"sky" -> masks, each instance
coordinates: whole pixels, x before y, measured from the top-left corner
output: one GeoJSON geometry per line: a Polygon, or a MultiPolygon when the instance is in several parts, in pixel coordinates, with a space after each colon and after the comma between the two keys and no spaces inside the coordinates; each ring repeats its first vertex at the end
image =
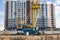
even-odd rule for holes
{"type": "MultiPolygon", "coordinates": [[[[55,7],[55,17],[56,21],[55,19],[56,23],[56,27],[59,28],[60,28],[60,0],[47,0],[48,3],[50,1],[54,3],[55,7]]],[[[0,30],[3,30],[4,28],[4,23],[5,11],[5,0],[0,0],[0,30]]],[[[43,1],[44,1],[45,0],[43,0],[43,1]]]]}
{"type": "Polygon", "coordinates": [[[54,2],[55,6],[55,13],[56,23],[56,27],[59,28],[60,28],[60,0],[55,0],[55,4],[54,2]]]}
{"type": "Polygon", "coordinates": [[[0,30],[3,30],[4,28],[4,15],[5,17],[4,13],[5,15],[4,10],[5,12],[4,6],[5,8],[4,0],[0,0],[0,30]]]}

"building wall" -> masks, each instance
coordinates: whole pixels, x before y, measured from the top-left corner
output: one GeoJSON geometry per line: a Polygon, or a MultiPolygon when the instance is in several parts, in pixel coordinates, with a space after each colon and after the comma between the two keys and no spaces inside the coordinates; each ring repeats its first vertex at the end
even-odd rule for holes
{"type": "Polygon", "coordinates": [[[47,7],[48,19],[48,27],[50,27],[50,30],[54,30],[55,26],[56,28],[55,23],[55,11],[54,13],[55,8],[53,4],[54,3],[47,4],[48,6],[47,7]]]}
{"type": "Polygon", "coordinates": [[[48,12],[49,24],[50,27],[56,27],[54,26],[55,24],[55,20],[54,15],[55,17],[54,9],[54,5],[53,4],[49,4],[48,8],[48,12]]]}
{"type": "Polygon", "coordinates": [[[9,5],[8,1],[6,1],[5,6],[5,28],[8,29],[8,3],[9,5]]]}
{"type": "Polygon", "coordinates": [[[37,22],[36,26],[39,27],[48,27],[47,16],[47,4],[41,4],[41,7],[39,17],[37,21],[37,22]]]}
{"type": "Polygon", "coordinates": [[[12,1],[9,1],[9,16],[8,21],[8,25],[9,29],[11,26],[12,28],[17,26],[16,23],[16,19],[18,11],[18,4],[17,6],[18,2],[17,4],[18,1],[14,1],[16,0],[12,1]]]}
{"type": "Polygon", "coordinates": [[[8,0],[8,3],[6,3],[6,11],[7,11],[5,16],[6,16],[5,20],[6,18],[5,22],[6,20],[5,25],[6,23],[5,28],[7,26],[8,29],[13,28],[15,27],[16,29],[17,23],[16,25],[16,20],[18,16],[17,17],[18,13],[18,9],[20,9],[20,15],[22,19],[22,22],[23,20],[25,25],[29,23],[30,21],[30,0],[21,0],[23,1],[19,0],[18,1],[16,0],[8,0]]]}
{"type": "Polygon", "coordinates": [[[25,25],[26,23],[26,2],[21,2],[20,5],[20,15],[22,18],[22,22],[23,20],[25,25]]]}
{"type": "MultiPolygon", "coordinates": [[[[18,1],[16,0],[8,0],[8,3],[5,5],[9,4],[8,5],[6,8],[7,13],[5,13],[6,15],[4,16],[7,16],[7,19],[5,18],[7,21],[8,22],[4,24],[8,25],[7,28],[8,31],[11,27],[16,27],[16,19],[17,13],[18,9],[17,11],[18,7],[17,5],[18,1]],[[8,9],[7,10],[7,8],[8,8],[8,9]]],[[[7,1],[6,0],[6,2],[7,2],[7,1]]],[[[6,27],[6,26],[5,25],[5,27],[6,27]]]]}
{"type": "Polygon", "coordinates": [[[54,13],[55,15],[54,10],[54,5],[52,3],[48,4],[47,3],[45,4],[41,4],[41,8],[39,18],[38,18],[36,27],[46,27],[50,28],[50,30],[55,28],[55,22],[54,15],[55,17],[54,13]],[[52,27],[52,28],[51,29],[51,27],[52,27]]]}
{"type": "Polygon", "coordinates": [[[27,24],[31,23],[30,22],[30,0],[27,0],[26,2],[27,6],[26,4],[27,8],[27,24]]]}
{"type": "Polygon", "coordinates": [[[54,14],[54,6],[55,5],[51,4],[51,26],[54,27],[55,27],[55,23],[54,14]]]}

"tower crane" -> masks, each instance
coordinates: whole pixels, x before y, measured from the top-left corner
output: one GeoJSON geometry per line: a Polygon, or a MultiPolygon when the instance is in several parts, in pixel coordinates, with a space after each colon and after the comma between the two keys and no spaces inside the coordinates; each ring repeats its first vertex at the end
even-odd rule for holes
{"type": "Polygon", "coordinates": [[[31,12],[32,16],[32,25],[26,25],[26,27],[33,28],[37,27],[36,26],[36,24],[40,11],[40,0],[32,0],[31,12]]]}
{"type": "Polygon", "coordinates": [[[33,2],[32,9],[31,7],[32,15],[32,27],[36,27],[36,23],[40,12],[40,0],[32,0],[33,2]],[[36,14],[35,16],[35,12],[36,10],[36,14]]]}
{"type": "Polygon", "coordinates": [[[17,23],[17,27],[21,32],[21,34],[27,34],[25,33],[29,32],[29,34],[38,34],[40,32],[37,30],[32,30],[35,29],[37,20],[40,12],[40,0],[32,0],[31,12],[32,18],[32,25],[24,25],[24,27],[21,28],[21,26],[23,26],[22,23],[23,25],[21,17],[20,16],[20,10],[18,10],[18,18],[17,23]]]}

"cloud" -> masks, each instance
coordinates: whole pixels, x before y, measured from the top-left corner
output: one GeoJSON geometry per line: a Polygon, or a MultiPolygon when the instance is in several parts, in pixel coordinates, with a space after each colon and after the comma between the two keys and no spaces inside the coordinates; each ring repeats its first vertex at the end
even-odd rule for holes
{"type": "Polygon", "coordinates": [[[56,27],[59,28],[60,28],[60,6],[55,6],[55,13],[56,23],[56,27]]]}
{"type": "Polygon", "coordinates": [[[60,0],[56,0],[56,3],[59,4],[60,4],[60,0]]]}
{"type": "Polygon", "coordinates": [[[56,17],[59,17],[60,19],[59,15],[60,17],[60,6],[55,6],[55,9],[56,17]]]}
{"type": "Polygon", "coordinates": [[[5,0],[3,0],[3,3],[5,3],[5,0]]]}
{"type": "Polygon", "coordinates": [[[3,31],[4,27],[4,12],[0,11],[0,31],[3,31]]]}
{"type": "Polygon", "coordinates": [[[4,26],[2,25],[0,25],[0,31],[4,31],[4,26]]]}
{"type": "Polygon", "coordinates": [[[50,4],[54,2],[48,1],[45,3],[50,4]]]}
{"type": "Polygon", "coordinates": [[[55,5],[55,13],[56,23],[56,27],[59,28],[60,28],[60,0],[56,0],[55,5]]]}
{"type": "Polygon", "coordinates": [[[56,19],[56,28],[60,28],[60,19],[56,19]]]}
{"type": "Polygon", "coordinates": [[[0,31],[3,31],[4,29],[4,24],[2,20],[0,20],[0,31]]]}
{"type": "Polygon", "coordinates": [[[2,18],[0,18],[0,31],[3,31],[4,29],[4,19],[2,18]]]}
{"type": "Polygon", "coordinates": [[[60,5],[60,0],[56,0],[55,3],[56,5],[60,5]]]}

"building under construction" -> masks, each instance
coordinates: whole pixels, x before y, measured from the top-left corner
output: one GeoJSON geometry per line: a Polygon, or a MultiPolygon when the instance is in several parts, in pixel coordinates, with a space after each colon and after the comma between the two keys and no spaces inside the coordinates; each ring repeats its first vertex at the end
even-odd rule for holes
{"type": "Polygon", "coordinates": [[[50,4],[46,3],[40,3],[40,0],[21,0],[23,1],[19,0],[6,0],[5,3],[5,11],[6,9],[5,14],[5,30],[10,31],[21,31],[21,30],[25,32],[28,31],[31,35],[33,31],[33,35],[34,33],[38,33],[39,35],[39,31],[45,30],[48,31],[48,30],[51,31],[52,30],[53,31],[55,27],[55,23],[54,12],[54,7],[53,3],[48,3],[50,4]]]}
{"type": "Polygon", "coordinates": [[[60,40],[60,31],[56,31],[55,28],[55,22],[54,13],[55,15],[54,11],[55,9],[53,3],[48,3],[46,2],[42,3],[41,0],[5,0],[5,31],[0,31],[0,40],[60,40]],[[58,35],[57,36],[57,34],[58,34],[58,35]]]}

